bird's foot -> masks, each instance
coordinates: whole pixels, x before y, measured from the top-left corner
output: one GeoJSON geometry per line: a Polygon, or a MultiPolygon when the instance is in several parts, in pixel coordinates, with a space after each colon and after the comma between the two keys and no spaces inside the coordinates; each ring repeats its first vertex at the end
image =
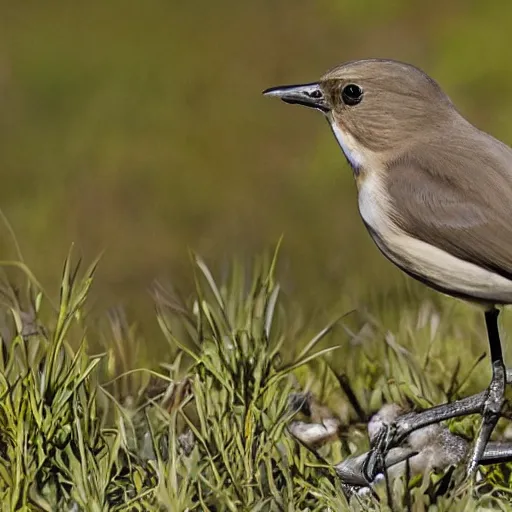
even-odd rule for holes
{"type": "Polygon", "coordinates": [[[499,419],[504,402],[505,388],[508,380],[506,371],[502,361],[495,361],[493,364],[493,374],[491,383],[486,393],[486,397],[483,403],[482,410],[482,422],[470,456],[468,461],[467,470],[467,476],[470,477],[474,475],[484,452],[490,437],[499,419]]]}
{"type": "Polygon", "coordinates": [[[372,448],[369,452],[364,462],[363,469],[365,477],[368,481],[373,481],[378,474],[385,473],[386,469],[389,465],[389,455],[395,450],[395,453],[392,459],[399,453],[394,448],[402,448],[402,444],[412,430],[414,430],[414,419],[418,414],[414,412],[402,414],[403,410],[395,404],[389,404],[382,407],[378,413],[373,416],[368,425],[368,434],[372,448]]]}
{"type": "Polygon", "coordinates": [[[499,417],[504,400],[505,385],[512,383],[512,369],[505,369],[502,363],[496,361],[493,365],[493,377],[488,390],[453,402],[439,405],[417,413],[408,413],[398,417],[393,421],[387,424],[383,424],[372,442],[372,450],[368,453],[367,471],[369,476],[377,474],[382,470],[378,462],[389,450],[398,445],[411,433],[423,427],[457,417],[466,416],[472,414],[483,414],[482,427],[477,438],[468,463],[468,475],[474,473],[485,450],[486,445],[499,417]]]}

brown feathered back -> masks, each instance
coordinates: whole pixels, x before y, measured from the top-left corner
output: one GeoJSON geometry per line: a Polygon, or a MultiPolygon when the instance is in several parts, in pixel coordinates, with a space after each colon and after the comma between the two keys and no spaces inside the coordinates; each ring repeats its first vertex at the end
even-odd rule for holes
{"type": "Polygon", "coordinates": [[[396,159],[389,162],[384,181],[391,201],[395,222],[411,236],[429,243],[465,261],[469,261],[512,280],[512,149],[466,122],[458,126],[457,131],[416,145],[396,159]]]}

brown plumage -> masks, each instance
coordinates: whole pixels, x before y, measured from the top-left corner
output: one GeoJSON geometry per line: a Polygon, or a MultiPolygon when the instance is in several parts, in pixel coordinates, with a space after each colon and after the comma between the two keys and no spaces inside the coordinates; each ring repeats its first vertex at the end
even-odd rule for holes
{"type": "Polygon", "coordinates": [[[337,67],[326,73],[319,82],[331,110],[333,121],[339,123],[367,149],[388,155],[396,149],[403,151],[407,145],[413,142],[417,134],[417,129],[420,125],[423,132],[435,133],[443,124],[449,123],[454,106],[434,80],[417,68],[400,62],[375,59],[369,60],[350,62],[337,67]],[[343,102],[341,94],[344,86],[353,82],[363,89],[363,101],[354,106],[347,105],[343,102]],[[431,105],[431,108],[425,109],[425,105],[431,105]]]}
{"type": "MultiPolygon", "coordinates": [[[[317,83],[268,89],[265,94],[279,97],[286,102],[301,104],[319,110],[325,115],[340,146],[356,177],[359,212],[371,236],[384,255],[408,274],[436,289],[484,305],[485,315],[494,377],[482,408],[483,423],[468,464],[468,473],[474,472],[497,420],[504,400],[505,372],[498,330],[496,305],[512,304],[512,149],[474,126],[464,118],[435,81],[416,67],[396,61],[374,59],[347,63],[330,70],[317,83]]],[[[439,421],[458,414],[464,405],[441,408],[429,416],[439,421]]]]}
{"type": "Polygon", "coordinates": [[[318,104],[308,104],[324,111],[347,159],[354,169],[359,192],[359,208],[363,219],[375,243],[387,257],[408,274],[443,292],[489,306],[512,303],[512,149],[473,126],[457,111],[452,102],[435,81],[416,67],[396,61],[374,59],[346,63],[326,73],[317,84],[321,97],[318,104]],[[362,93],[361,100],[355,104],[347,104],[343,89],[350,84],[358,85],[362,93]],[[424,257],[424,247],[418,241],[429,245],[430,254],[424,257]],[[448,266],[454,267],[451,273],[442,272],[448,266]]]}
{"type": "MultiPolygon", "coordinates": [[[[456,137],[431,142],[426,146],[420,144],[389,164],[384,183],[391,202],[393,219],[397,226],[411,236],[424,241],[462,260],[472,263],[510,280],[512,275],[512,150],[472,127],[465,139],[465,149],[461,157],[457,147],[458,141],[456,137]]],[[[466,298],[486,300],[499,304],[512,302],[512,294],[503,293],[498,289],[488,295],[474,295],[466,298]]]]}

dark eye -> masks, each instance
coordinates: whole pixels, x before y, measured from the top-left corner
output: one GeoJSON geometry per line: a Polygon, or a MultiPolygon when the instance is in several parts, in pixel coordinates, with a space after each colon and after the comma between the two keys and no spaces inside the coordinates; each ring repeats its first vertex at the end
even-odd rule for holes
{"type": "Polygon", "coordinates": [[[361,102],[363,95],[363,91],[361,87],[355,84],[347,84],[343,89],[341,94],[343,101],[346,105],[353,106],[361,102]]]}

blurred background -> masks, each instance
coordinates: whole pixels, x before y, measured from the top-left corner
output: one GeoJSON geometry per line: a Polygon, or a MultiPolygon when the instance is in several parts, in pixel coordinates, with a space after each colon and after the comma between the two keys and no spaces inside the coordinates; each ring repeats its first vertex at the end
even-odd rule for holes
{"type": "MultiPolygon", "coordinates": [[[[16,234],[27,264],[49,289],[57,291],[63,261],[72,242],[87,262],[105,250],[95,287],[95,306],[104,309],[121,303],[149,331],[155,323],[148,289],[156,279],[167,280],[187,294],[192,275],[188,249],[196,250],[218,272],[235,256],[250,260],[252,255],[273,247],[284,234],[279,274],[286,291],[310,314],[325,315],[364,303],[389,308],[426,292],[396,271],[374,247],[357,213],[355,191],[351,173],[321,115],[261,97],[261,90],[277,84],[312,81],[342,61],[368,57],[388,57],[412,62],[437,79],[469,120],[505,141],[512,142],[512,70],[509,57],[512,3],[459,0],[410,1],[280,0],[238,1],[178,0],[91,0],[85,3],[49,0],[16,2],[0,1],[0,206],[16,234]]],[[[15,257],[14,244],[2,223],[0,260],[15,257]]]]}

